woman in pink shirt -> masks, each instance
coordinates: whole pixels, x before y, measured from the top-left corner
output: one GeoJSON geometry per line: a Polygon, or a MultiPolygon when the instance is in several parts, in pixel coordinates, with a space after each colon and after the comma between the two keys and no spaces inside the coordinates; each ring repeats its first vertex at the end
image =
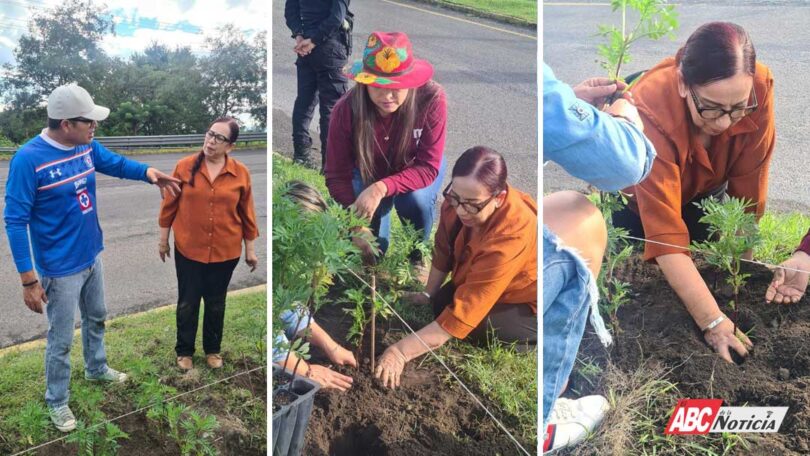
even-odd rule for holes
{"type": "MultiPolygon", "coordinates": [[[[414,59],[410,39],[403,33],[372,32],[366,43],[362,59],[354,63],[348,74],[357,83],[334,107],[330,121],[325,170],[326,183],[332,197],[345,207],[350,207],[369,220],[383,252],[388,249],[390,230],[390,210],[395,207],[400,218],[422,231],[424,241],[428,241],[434,219],[436,199],[444,176],[445,163],[443,157],[446,129],[446,101],[443,87],[431,80],[433,68],[427,61],[414,59]]],[[[421,260],[416,253],[412,260],[421,260]]]]}

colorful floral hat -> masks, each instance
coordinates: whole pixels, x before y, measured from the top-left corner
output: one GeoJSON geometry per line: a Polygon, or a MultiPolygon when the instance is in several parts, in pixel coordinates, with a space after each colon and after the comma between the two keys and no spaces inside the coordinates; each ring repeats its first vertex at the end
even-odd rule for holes
{"type": "Polygon", "coordinates": [[[405,33],[397,32],[372,32],[366,43],[362,59],[356,61],[348,71],[347,76],[359,83],[382,88],[400,89],[415,88],[423,85],[430,80],[433,74],[433,66],[425,60],[414,59],[411,42],[405,33]]]}

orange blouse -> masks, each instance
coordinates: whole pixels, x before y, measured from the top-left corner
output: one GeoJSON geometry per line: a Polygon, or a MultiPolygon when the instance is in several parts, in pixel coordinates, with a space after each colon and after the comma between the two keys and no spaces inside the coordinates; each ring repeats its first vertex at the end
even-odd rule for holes
{"type": "MultiPolygon", "coordinates": [[[[757,62],[754,78],[754,89],[758,103],[757,110],[739,121],[719,136],[713,137],[709,147],[705,148],[695,132],[685,99],[678,94],[677,69],[674,58],[667,58],[645,73],[632,91],[644,126],[644,132],[656,148],[657,154],[650,175],[641,183],[623,190],[633,195],[630,207],[639,213],[647,239],[673,245],[688,247],[690,243],[689,231],[681,217],[682,206],[695,198],[728,182],[727,193],[731,196],[748,199],[755,204],[751,209],[760,218],[764,212],[767,195],[768,173],[775,142],[773,75],[767,66],[757,62]]],[[[689,254],[688,250],[646,242],[644,256],[648,261],[665,254],[680,253],[689,254]]]]}
{"type": "Polygon", "coordinates": [[[189,184],[191,171],[198,153],[179,160],[172,175],[181,180],[181,194],[176,197],[167,195],[162,202],[159,223],[160,227],[173,229],[176,248],[186,257],[195,261],[205,263],[221,262],[241,257],[243,239],[252,240],[258,237],[250,174],[246,166],[232,157],[228,156],[225,165],[212,183],[204,161],[196,174],[193,187],[189,184]]]}
{"type": "Polygon", "coordinates": [[[439,325],[453,336],[460,339],[465,337],[480,324],[495,304],[525,304],[531,306],[533,312],[537,314],[537,203],[528,195],[507,185],[507,195],[504,204],[494,212],[482,227],[475,231],[471,228],[463,225],[455,241],[451,263],[449,239],[457,217],[456,211],[446,200],[442,205],[439,225],[436,233],[432,266],[443,272],[452,272],[452,280],[456,288],[452,304],[448,306],[436,320],[439,325]]]}

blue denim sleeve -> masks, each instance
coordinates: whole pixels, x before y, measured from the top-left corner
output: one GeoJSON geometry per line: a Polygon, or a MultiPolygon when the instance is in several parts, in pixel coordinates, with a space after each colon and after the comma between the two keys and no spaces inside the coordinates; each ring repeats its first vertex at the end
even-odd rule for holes
{"type": "Polygon", "coordinates": [[[656,153],[653,145],[637,127],[625,121],[618,120],[576,97],[571,87],[557,80],[551,69],[544,62],[543,67],[543,159],[556,162],[572,175],[606,191],[615,191],[642,181],[650,172],[656,153]]]}
{"type": "Polygon", "coordinates": [[[33,269],[33,263],[30,251],[30,241],[28,233],[28,227],[36,196],[36,177],[34,165],[21,155],[15,155],[9,166],[9,172],[6,187],[4,215],[5,226],[10,249],[17,269],[19,273],[27,272],[33,269]]]}
{"type": "Polygon", "coordinates": [[[280,314],[279,318],[282,319],[284,332],[275,338],[273,346],[273,362],[279,363],[283,361],[287,354],[287,349],[278,348],[282,345],[288,345],[290,340],[294,339],[296,334],[307,328],[310,322],[310,317],[306,309],[296,309],[295,311],[291,310],[286,310],[280,314]]]}
{"type": "Polygon", "coordinates": [[[139,180],[150,183],[146,175],[147,165],[124,157],[109,150],[97,141],[93,140],[92,145],[93,160],[96,170],[104,174],[124,179],[139,180]]]}

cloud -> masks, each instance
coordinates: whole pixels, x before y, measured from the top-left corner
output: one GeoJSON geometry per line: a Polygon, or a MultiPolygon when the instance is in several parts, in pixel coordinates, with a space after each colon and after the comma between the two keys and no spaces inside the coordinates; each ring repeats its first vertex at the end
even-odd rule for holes
{"type": "MultiPolygon", "coordinates": [[[[232,22],[250,38],[267,27],[270,22],[267,0],[226,0],[225,6],[220,0],[203,0],[145,1],[136,3],[129,0],[108,0],[106,4],[116,23],[116,36],[106,36],[101,47],[111,56],[126,57],[145,48],[155,41],[172,47],[189,46],[196,52],[201,52],[204,35],[215,33],[217,28],[232,22]]],[[[27,23],[34,13],[58,4],[61,0],[40,0],[39,6],[27,8],[5,4],[0,9],[0,23],[5,24],[0,29],[0,64],[12,61],[13,51],[20,37],[27,29],[27,23]]]]}

